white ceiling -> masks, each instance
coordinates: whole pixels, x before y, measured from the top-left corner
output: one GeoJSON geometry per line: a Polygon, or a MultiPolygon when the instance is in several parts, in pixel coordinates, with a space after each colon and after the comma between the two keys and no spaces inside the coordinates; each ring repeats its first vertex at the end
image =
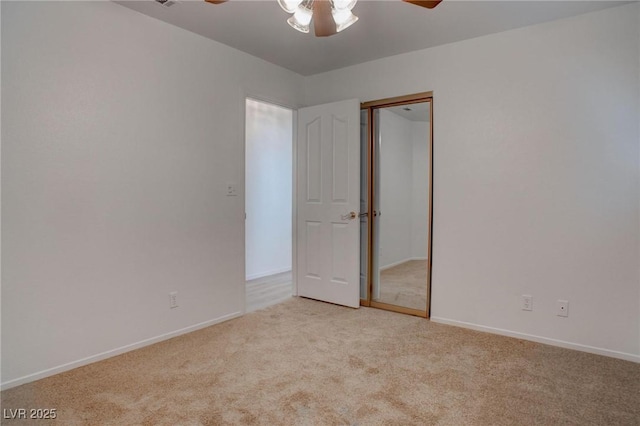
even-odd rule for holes
{"type": "Polygon", "coordinates": [[[470,1],[444,0],[438,7],[430,10],[396,0],[360,0],[353,11],[361,19],[351,27],[331,37],[318,38],[295,31],[286,22],[288,15],[280,8],[275,0],[250,1],[246,0],[232,0],[220,5],[208,4],[201,0],[179,0],[171,7],[162,6],[153,0],[133,1],[116,1],[124,6],[230,46],[303,75],[310,75],[389,56],[558,19],[628,3],[615,1],[470,1]]]}
{"type": "Polygon", "coordinates": [[[428,122],[430,117],[429,116],[429,102],[423,102],[419,103],[390,107],[384,108],[410,121],[423,122],[428,122]]]}

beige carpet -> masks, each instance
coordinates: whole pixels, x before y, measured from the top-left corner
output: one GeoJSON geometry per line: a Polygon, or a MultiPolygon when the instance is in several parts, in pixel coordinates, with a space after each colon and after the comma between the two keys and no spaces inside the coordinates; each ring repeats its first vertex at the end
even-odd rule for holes
{"type": "MultiPolygon", "coordinates": [[[[183,336],[43,380],[2,392],[2,408],[58,408],[57,421],[37,421],[32,424],[89,425],[220,425],[224,424],[303,425],[558,425],[640,425],[640,364],[437,324],[421,318],[368,308],[351,309],[295,297],[281,304],[183,336]]],[[[5,424],[29,424],[22,420],[5,424]]]]}
{"type": "Polygon", "coordinates": [[[427,260],[411,260],[384,270],[380,271],[380,293],[378,298],[374,300],[399,306],[425,311],[427,302],[426,296],[427,292],[427,260]]]}

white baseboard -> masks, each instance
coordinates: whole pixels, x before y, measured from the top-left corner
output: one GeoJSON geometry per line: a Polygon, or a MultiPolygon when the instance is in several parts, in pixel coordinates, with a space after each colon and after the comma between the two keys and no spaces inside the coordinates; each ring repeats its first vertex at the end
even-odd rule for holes
{"type": "Polygon", "coordinates": [[[292,270],[291,266],[288,267],[280,268],[269,271],[254,274],[248,275],[246,277],[246,281],[248,281],[264,277],[281,273],[287,272],[292,270]]]}
{"type": "Polygon", "coordinates": [[[427,260],[427,257],[413,257],[395,262],[392,263],[384,266],[382,266],[378,269],[381,271],[394,267],[409,261],[416,260],[427,260]]]}
{"type": "Polygon", "coordinates": [[[236,312],[224,316],[171,332],[147,339],[88,357],[61,365],[5,382],[0,384],[0,389],[4,390],[41,379],[86,365],[118,355],[175,337],[241,316],[241,312],[236,312]]]}
{"type": "Polygon", "coordinates": [[[460,327],[495,334],[512,337],[544,344],[596,354],[634,362],[640,363],[640,355],[633,354],[585,345],[544,337],[502,329],[474,324],[465,322],[437,317],[430,317],[431,321],[438,323],[460,327]]]}

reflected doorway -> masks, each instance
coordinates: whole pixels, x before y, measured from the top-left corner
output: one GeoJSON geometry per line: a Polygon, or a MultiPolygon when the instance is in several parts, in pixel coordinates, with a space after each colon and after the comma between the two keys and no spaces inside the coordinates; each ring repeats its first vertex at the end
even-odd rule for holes
{"type": "Polygon", "coordinates": [[[246,312],[251,312],[278,303],[291,297],[293,292],[292,265],[293,154],[293,113],[291,109],[247,97],[245,101],[245,282],[246,312]]]}
{"type": "Polygon", "coordinates": [[[361,272],[361,301],[363,305],[376,307],[425,317],[429,317],[430,297],[432,199],[432,97],[431,93],[386,100],[363,104],[361,117],[365,131],[362,137],[363,164],[368,172],[362,184],[362,205],[367,207],[367,214],[360,218],[368,225],[361,227],[367,231],[361,239],[361,252],[367,252],[368,256],[362,257],[361,272]]]}

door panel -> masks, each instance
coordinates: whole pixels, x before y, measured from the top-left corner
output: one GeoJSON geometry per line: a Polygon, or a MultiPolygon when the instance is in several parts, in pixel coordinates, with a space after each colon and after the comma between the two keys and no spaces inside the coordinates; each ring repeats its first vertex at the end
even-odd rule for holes
{"type": "Polygon", "coordinates": [[[348,284],[349,270],[350,266],[347,261],[349,257],[346,249],[348,246],[349,231],[347,228],[351,225],[340,223],[332,223],[332,238],[331,242],[332,256],[332,272],[331,281],[337,283],[348,284]]]}
{"type": "Polygon", "coordinates": [[[328,302],[355,307],[359,307],[359,220],[351,217],[350,212],[359,212],[360,164],[359,103],[356,99],[305,108],[298,110],[298,226],[298,264],[303,266],[298,270],[298,295],[328,302]]]}
{"type": "Polygon", "coordinates": [[[321,118],[317,117],[313,121],[305,125],[306,137],[306,160],[307,170],[306,174],[307,190],[306,199],[310,202],[320,203],[322,196],[321,192],[322,188],[321,152],[321,118]]]}
{"type": "Polygon", "coordinates": [[[332,119],[332,169],[332,199],[333,203],[348,203],[349,179],[349,151],[347,122],[333,116],[332,119]]]}
{"type": "Polygon", "coordinates": [[[321,240],[321,223],[319,222],[306,221],[306,231],[305,235],[306,239],[306,250],[307,256],[305,264],[306,264],[306,271],[305,276],[308,278],[321,279],[321,270],[320,265],[322,241],[321,240]]]}

